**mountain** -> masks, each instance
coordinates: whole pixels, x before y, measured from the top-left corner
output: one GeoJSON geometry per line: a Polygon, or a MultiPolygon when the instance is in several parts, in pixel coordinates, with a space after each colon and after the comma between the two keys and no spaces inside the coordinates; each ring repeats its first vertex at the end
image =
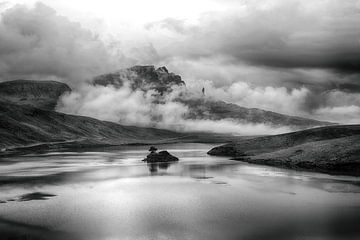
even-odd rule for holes
{"type": "Polygon", "coordinates": [[[161,94],[171,91],[171,86],[178,86],[185,85],[180,76],[173,73],[169,73],[166,67],[160,67],[156,69],[154,66],[133,66],[133,67],[125,69],[120,70],[116,72],[102,75],[95,77],[92,84],[105,86],[110,85],[117,87],[121,87],[127,82],[129,83],[133,90],[138,89],[145,91],[151,90],[155,90],[161,94]]]}
{"type": "Polygon", "coordinates": [[[209,155],[226,156],[233,157],[233,159],[252,163],[298,169],[314,170],[332,173],[356,175],[360,177],[360,125],[337,125],[310,129],[284,134],[246,139],[241,140],[213,148],[208,153],[209,155]]]}
{"type": "MultiPolygon", "coordinates": [[[[332,125],[333,123],[320,121],[299,117],[286,115],[254,108],[246,108],[233,104],[215,100],[202,96],[201,98],[197,97],[188,97],[187,93],[175,100],[181,102],[189,108],[189,113],[185,117],[189,119],[201,119],[218,120],[227,119],[236,121],[241,123],[260,124],[266,124],[275,127],[287,126],[295,130],[303,129],[320,126],[332,125]]],[[[94,78],[93,84],[105,86],[112,85],[118,88],[122,87],[125,82],[129,82],[132,89],[140,89],[144,91],[153,90],[158,91],[162,95],[170,91],[173,86],[186,86],[180,76],[173,73],[169,73],[165,66],[157,69],[153,66],[134,66],[134,67],[121,70],[114,73],[102,75],[94,78]]]]}
{"type": "Polygon", "coordinates": [[[14,103],[20,105],[28,105],[44,109],[53,110],[57,104],[59,97],[63,94],[71,91],[71,88],[66,84],[54,81],[46,81],[24,80],[13,80],[15,81],[0,82],[0,101],[5,102],[14,103]]]}

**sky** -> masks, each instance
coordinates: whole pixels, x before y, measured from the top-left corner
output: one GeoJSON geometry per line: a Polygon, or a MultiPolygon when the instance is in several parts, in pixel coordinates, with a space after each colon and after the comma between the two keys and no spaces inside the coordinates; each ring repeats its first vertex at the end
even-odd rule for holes
{"type": "Polygon", "coordinates": [[[10,80],[18,78],[33,79],[52,79],[66,82],[76,89],[85,81],[97,75],[138,64],[165,66],[171,71],[181,75],[190,90],[199,92],[204,86],[209,96],[246,107],[253,107],[293,115],[343,123],[360,123],[360,0],[316,0],[312,1],[298,0],[185,0],[178,1],[160,0],[103,0],[99,1],[79,0],[44,0],[40,1],[22,0],[0,1],[0,81],[10,80]]]}

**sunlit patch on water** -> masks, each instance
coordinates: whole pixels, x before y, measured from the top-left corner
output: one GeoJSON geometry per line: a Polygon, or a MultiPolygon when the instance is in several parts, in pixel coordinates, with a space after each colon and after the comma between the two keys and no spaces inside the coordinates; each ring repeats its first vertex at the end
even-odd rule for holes
{"type": "Polygon", "coordinates": [[[162,163],[148,164],[141,161],[146,155],[148,146],[131,146],[84,152],[62,152],[18,157],[4,160],[0,166],[0,236],[7,239],[56,239],[64,240],[79,239],[93,240],[102,239],[265,239],[356,239],[360,234],[358,227],[360,220],[360,179],[355,177],[339,176],[296,171],[256,165],[233,161],[226,158],[209,156],[205,153],[213,146],[204,144],[175,144],[156,147],[167,150],[181,160],[177,163],[166,164],[162,163]]]}

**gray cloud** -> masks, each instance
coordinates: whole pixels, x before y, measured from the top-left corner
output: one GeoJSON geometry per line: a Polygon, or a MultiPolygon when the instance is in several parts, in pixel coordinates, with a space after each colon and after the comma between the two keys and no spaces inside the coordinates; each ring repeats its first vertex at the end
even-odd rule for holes
{"type": "Polygon", "coordinates": [[[263,1],[244,1],[245,13],[239,10],[205,14],[200,20],[198,24],[186,27],[180,20],[168,19],[158,23],[159,27],[182,34],[186,34],[186,40],[178,43],[179,51],[190,57],[206,57],[223,54],[235,61],[245,62],[250,64],[283,68],[322,68],[345,72],[360,72],[360,66],[360,16],[360,12],[356,0],[350,0],[345,2],[331,0],[312,2],[292,0],[273,1],[273,5],[263,1]]]}
{"type": "Polygon", "coordinates": [[[204,83],[208,80],[212,82],[213,87],[226,91],[222,94],[218,93],[222,91],[212,91],[222,99],[243,105],[257,107],[290,114],[342,122],[352,122],[356,119],[360,120],[360,114],[356,110],[350,118],[340,114],[334,117],[336,111],[344,112],[344,108],[350,111],[355,109],[346,106],[360,106],[357,102],[353,103],[343,102],[341,106],[335,105],[329,100],[335,97],[328,92],[335,91],[341,92],[343,98],[360,92],[360,14],[359,1],[354,0],[344,1],[331,0],[315,1],[285,0],[234,1],[230,0],[225,2],[233,7],[224,11],[212,12],[203,15],[197,22],[191,23],[179,19],[175,20],[166,19],[162,22],[157,22],[147,26],[147,30],[162,34],[169,39],[168,46],[163,39],[158,50],[163,59],[163,63],[168,65],[193,82],[199,81],[204,83]],[[248,92],[229,93],[229,89],[233,89],[239,86],[239,82],[246,83],[245,88],[248,92]],[[294,98],[296,103],[289,99],[295,91],[306,91],[300,98],[294,98]],[[256,93],[263,92],[262,99],[249,97],[256,93]],[[275,97],[266,94],[268,87],[272,89],[275,97]],[[286,99],[293,103],[288,105],[286,99]],[[250,98],[245,100],[244,95],[250,98]],[[169,38],[169,32],[173,33],[169,38]]]}
{"type": "MultiPolygon", "coordinates": [[[[360,91],[359,77],[360,19],[358,4],[354,0],[342,1],[331,0],[313,1],[288,0],[258,1],[238,1],[228,0],[231,7],[226,10],[204,14],[197,22],[168,18],[163,21],[147,24],[143,32],[133,35],[123,32],[130,41],[98,35],[65,17],[58,15],[56,11],[40,3],[32,7],[17,5],[2,11],[0,23],[0,81],[18,78],[59,79],[75,86],[80,82],[101,73],[109,72],[136,64],[144,64],[165,65],[172,71],[182,76],[189,90],[196,93],[205,85],[207,94],[215,98],[249,107],[256,107],[288,114],[333,121],[348,122],[356,122],[360,117],[358,96],[360,91]],[[347,99],[342,102],[336,99],[347,99]]],[[[141,106],[148,106],[142,93],[127,93],[129,97],[139,104],[138,115],[126,112],[126,108],[114,108],[120,115],[96,111],[97,106],[103,106],[102,101],[108,98],[115,102],[122,101],[124,92],[109,92],[93,89],[87,93],[80,89],[77,93],[81,104],[72,105],[77,108],[62,108],[73,113],[82,113],[95,117],[108,116],[108,120],[120,120],[116,117],[122,116],[121,121],[126,124],[131,122],[141,125],[151,122],[147,117],[153,114],[142,110],[141,106]],[[91,97],[99,101],[92,101],[91,97]]],[[[186,126],[200,126],[196,122],[186,126]]],[[[180,107],[169,104],[164,106],[180,107]]],[[[211,122],[204,125],[211,126],[211,122]]]]}
{"type": "Polygon", "coordinates": [[[0,26],[0,77],[4,80],[10,80],[16,78],[59,78],[73,83],[97,74],[108,71],[114,67],[111,56],[104,42],[96,35],[79,24],[59,15],[51,8],[38,2],[34,7],[30,8],[22,5],[17,5],[3,11],[1,15],[0,26]]]}
{"type": "Polygon", "coordinates": [[[133,90],[127,81],[124,86],[118,89],[112,86],[84,86],[78,90],[63,96],[57,109],[59,111],[72,114],[77,114],[120,123],[126,125],[134,125],[148,127],[164,128],[179,131],[191,132],[192,131],[204,131],[242,135],[277,134],[291,131],[291,128],[284,126],[273,126],[265,124],[257,124],[241,122],[235,119],[212,120],[198,119],[191,119],[185,118],[189,111],[187,106],[175,100],[182,92],[181,88],[178,89],[174,88],[172,93],[162,97],[160,102],[152,90],[146,92],[139,90],[133,90]]]}

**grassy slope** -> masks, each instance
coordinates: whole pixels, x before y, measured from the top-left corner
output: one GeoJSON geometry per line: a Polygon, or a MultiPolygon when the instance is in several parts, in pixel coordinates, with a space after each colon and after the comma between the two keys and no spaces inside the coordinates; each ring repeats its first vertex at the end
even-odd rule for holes
{"type": "Polygon", "coordinates": [[[77,116],[64,114],[52,111],[43,110],[28,106],[23,106],[7,103],[0,103],[0,147],[20,146],[46,142],[56,142],[80,140],[82,141],[87,140],[92,143],[115,144],[141,143],[146,142],[166,140],[185,137],[187,135],[166,130],[150,128],[144,128],[128,126],[123,126],[115,123],[103,121],[87,117],[77,116]]]}
{"type": "Polygon", "coordinates": [[[23,147],[29,150],[53,148],[71,148],[107,145],[136,144],[153,144],[183,142],[222,143],[241,138],[222,134],[202,133],[181,133],[162,129],[125,126],[112,122],[102,121],[92,118],[65,114],[47,110],[40,109],[32,107],[0,102],[0,149],[4,149],[15,148],[25,150],[23,147]]]}
{"type": "Polygon", "coordinates": [[[261,137],[239,141],[214,148],[208,152],[211,155],[221,155],[234,157],[235,159],[253,163],[284,167],[298,169],[304,169],[328,172],[333,173],[342,173],[354,175],[360,175],[360,125],[340,125],[336,126],[324,127],[278,135],[261,137]]]}
{"type": "Polygon", "coordinates": [[[274,126],[288,126],[293,128],[297,130],[320,126],[334,125],[334,123],[318,121],[316,120],[286,115],[254,108],[247,108],[239,106],[235,104],[228,103],[221,101],[215,101],[208,99],[177,99],[188,106],[190,110],[189,118],[196,118],[216,120],[227,119],[235,119],[239,121],[253,123],[262,124],[266,124],[274,126]]]}

